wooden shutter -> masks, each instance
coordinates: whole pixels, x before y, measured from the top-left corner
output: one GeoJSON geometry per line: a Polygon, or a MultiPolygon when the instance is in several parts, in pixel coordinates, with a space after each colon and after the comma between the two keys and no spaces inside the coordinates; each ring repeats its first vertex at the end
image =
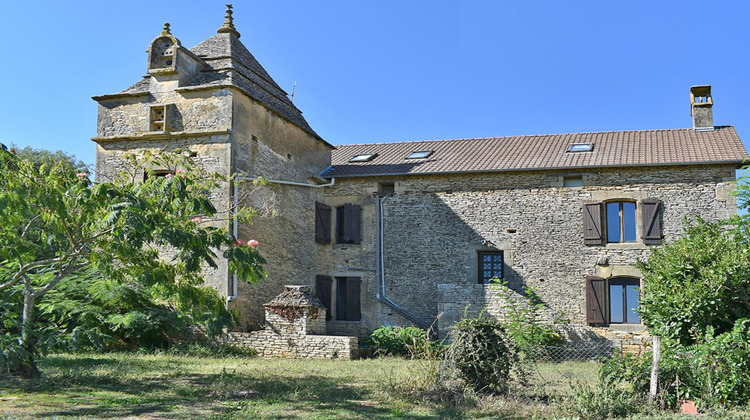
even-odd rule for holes
{"type": "Polygon", "coordinates": [[[331,241],[331,207],[319,202],[316,202],[315,217],[315,242],[322,244],[329,244],[331,241]]]}
{"type": "Polygon", "coordinates": [[[589,201],[584,201],[583,215],[584,237],[584,245],[598,245],[602,244],[604,237],[602,227],[602,209],[603,205],[601,202],[589,201]]]}
{"type": "Polygon", "coordinates": [[[348,243],[357,244],[361,243],[361,206],[353,204],[345,204],[344,209],[344,225],[343,242],[348,243]]]}
{"type": "Polygon", "coordinates": [[[660,213],[659,209],[660,205],[660,200],[653,198],[648,198],[641,201],[642,227],[642,237],[646,245],[657,245],[661,244],[663,235],[660,213]]]}
{"type": "Polygon", "coordinates": [[[361,318],[361,304],[360,299],[361,279],[358,277],[347,277],[346,282],[346,319],[349,321],[359,321],[361,318]]]}
{"type": "Polygon", "coordinates": [[[587,322],[590,324],[607,324],[607,305],[607,282],[605,278],[594,276],[586,276],[586,300],[587,322]]]}
{"type": "Polygon", "coordinates": [[[316,278],[316,296],[326,308],[326,321],[331,320],[331,311],[332,289],[332,277],[323,275],[317,275],[316,278]]]}

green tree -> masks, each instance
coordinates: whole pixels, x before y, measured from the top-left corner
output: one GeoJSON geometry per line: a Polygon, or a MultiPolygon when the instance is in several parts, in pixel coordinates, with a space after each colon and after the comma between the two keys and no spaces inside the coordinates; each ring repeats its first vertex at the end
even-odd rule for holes
{"type": "Polygon", "coordinates": [[[683,237],[666,245],[653,253],[647,262],[639,263],[644,277],[644,292],[639,307],[639,314],[651,333],[675,340],[685,346],[701,341],[711,326],[717,335],[731,330],[737,320],[750,317],[750,253],[747,221],[737,217],[727,221],[717,222],[707,222],[699,218],[687,228],[683,237]]]}
{"type": "MultiPolygon", "coordinates": [[[[145,289],[165,305],[191,313],[201,320],[200,311],[217,304],[217,295],[203,286],[202,272],[205,267],[215,267],[218,253],[228,260],[230,269],[247,282],[256,282],[265,275],[262,265],[264,261],[255,248],[238,242],[226,229],[227,224],[210,201],[210,195],[223,180],[217,175],[204,172],[185,154],[178,150],[140,156],[126,155],[128,163],[113,181],[95,183],[90,182],[88,172],[74,171],[71,159],[54,159],[53,154],[35,158],[0,150],[0,294],[8,304],[3,310],[3,335],[0,339],[6,358],[14,360],[9,369],[28,378],[39,374],[36,362],[40,349],[44,349],[44,332],[34,323],[35,309],[41,298],[69,281],[89,286],[96,278],[106,290],[106,282],[143,293],[145,289]],[[157,176],[149,167],[172,168],[168,176],[157,176]]],[[[250,211],[236,211],[234,215],[241,221],[248,221],[250,211]]],[[[120,318],[120,323],[134,321],[120,318]]],[[[217,325],[207,325],[215,331],[217,325]]]]}

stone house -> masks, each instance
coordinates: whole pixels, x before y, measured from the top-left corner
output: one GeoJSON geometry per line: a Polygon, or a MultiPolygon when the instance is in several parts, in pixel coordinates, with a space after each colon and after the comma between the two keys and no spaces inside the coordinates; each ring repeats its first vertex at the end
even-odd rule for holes
{"type": "Polygon", "coordinates": [[[206,281],[227,297],[228,306],[241,312],[243,330],[251,330],[263,325],[263,307],[290,284],[309,285],[326,308],[326,333],[358,336],[382,325],[433,325],[443,334],[468,306],[497,308],[496,296],[488,281],[496,277],[506,280],[513,290],[532,285],[553,317],[585,330],[591,325],[618,329],[641,325],[637,313],[640,275],[635,262],[647,258],[653,249],[680,236],[686,219],[698,216],[714,221],[737,213],[733,190],[736,169],[749,157],[733,126],[713,126],[713,100],[709,85],[690,88],[693,128],[346,145],[334,147],[318,135],[284,92],[243,45],[228,8],[225,21],[216,34],[190,49],[183,47],[167,26],[149,45],[146,76],[120,93],[98,96],[97,175],[105,177],[121,166],[124,153],[178,147],[188,150],[198,163],[227,176],[241,174],[213,194],[218,207],[253,205],[253,200],[266,194],[279,212],[260,215],[250,226],[229,226],[239,238],[259,240],[261,253],[267,260],[268,279],[258,284],[246,284],[232,275],[225,263],[206,273],[206,281]],[[247,181],[259,177],[269,180],[264,193],[247,181]]]}

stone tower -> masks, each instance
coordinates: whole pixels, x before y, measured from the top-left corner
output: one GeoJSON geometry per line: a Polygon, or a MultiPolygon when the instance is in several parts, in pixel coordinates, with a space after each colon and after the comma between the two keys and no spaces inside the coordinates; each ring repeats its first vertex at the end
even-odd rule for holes
{"type": "Polygon", "coordinates": [[[96,162],[98,178],[107,179],[124,164],[123,154],[179,148],[190,151],[191,156],[207,169],[227,176],[238,175],[245,180],[261,177],[275,181],[258,194],[251,194],[254,188],[250,182],[225,182],[213,195],[217,209],[230,209],[235,205],[250,205],[249,196],[270,196],[273,209],[256,218],[252,226],[235,226],[230,222],[219,222],[245,240],[255,239],[260,242],[259,250],[267,261],[268,278],[255,286],[234,278],[225,261],[217,261],[219,269],[206,271],[205,281],[227,297],[229,308],[240,310],[243,328],[254,328],[262,322],[264,304],[284,290],[284,283],[311,284],[315,276],[313,248],[300,246],[300,238],[313,238],[315,202],[319,193],[314,187],[320,173],[329,166],[333,147],[316,134],[286,94],[239,40],[240,34],[234,26],[231,5],[227,5],[225,21],[216,34],[190,49],[183,47],[167,23],[148,48],[147,73],[141,80],[119,93],[93,97],[98,102],[97,147],[96,162]]]}

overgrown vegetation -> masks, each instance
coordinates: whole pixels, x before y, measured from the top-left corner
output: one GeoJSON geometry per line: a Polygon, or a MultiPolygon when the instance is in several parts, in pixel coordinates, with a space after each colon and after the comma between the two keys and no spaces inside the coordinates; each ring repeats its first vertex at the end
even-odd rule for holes
{"type": "MultiPolygon", "coordinates": [[[[202,272],[207,267],[217,267],[216,260],[220,254],[241,280],[256,281],[263,277],[262,259],[254,247],[241,244],[225,229],[227,213],[220,214],[210,201],[210,195],[225,179],[202,170],[180,149],[141,156],[125,155],[127,162],[114,180],[92,183],[87,172],[65,154],[47,152],[14,154],[0,149],[0,367],[0,372],[12,372],[29,378],[39,374],[36,364],[39,354],[51,349],[65,347],[104,349],[123,345],[160,346],[187,332],[186,325],[199,324],[209,334],[216,334],[232,323],[232,316],[215,290],[203,285],[202,272]],[[169,168],[168,176],[157,176],[153,167],[169,168]],[[164,249],[169,249],[170,258],[165,258],[164,249]]],[[[234,211],[237,219],[248,221],[251,211],[234,211]]]]}
{"type": "Polygon", "coordinates": [[[739,218],[721,222],[708,222],[698,218],[694,223],[688,226],[684,236],[654,251],[647,261],[639,264],[643,276],[644,290],[639,307],[639,314],[651,333],[683,345],[692,345],[702,341],[711,327],[716,335],[732,330],[736,321],[743,318],[750,318],[750,252],[747,222],[739,218]]]}
{"type": "Polygon", "coordinates": [[[539,296],[531,286],[524,286],[522,295],[508,287],[508,282],[495,279],[493,286],[502,301],[502,309],[504,316],[502,326],[520,350],[525,351],[531,350],[539,346],[554,345],[562,342],[562,337],[558,330],[552,324],[545,322],[543,316],[544,304],[539,296]]]}
{"type": "Polygon", "coordinates": [[[504,394],[508,389],[511,378],[511,370],[519,364],[519,358],[514,344],[498,321],[492,317],[481,314],[477,317],[470,318],[465,317],[454,324],[451,332],[452,344],[445,352],[444,369],[441,379],[448,388],[459,388],[467,386],[476,392],[483,393],[493,393],[504,394]]]}
{"type": "Polygon", "coordinates": [[[375,354],[379,356],[405,356],[413,358],[433,358],[440,354],[442,347],[440,343],[431,339],[428,331],[414,327],[384,326],[378,328],[371,333],[367,344],[372,344],[375,348],[375,354]]]}

